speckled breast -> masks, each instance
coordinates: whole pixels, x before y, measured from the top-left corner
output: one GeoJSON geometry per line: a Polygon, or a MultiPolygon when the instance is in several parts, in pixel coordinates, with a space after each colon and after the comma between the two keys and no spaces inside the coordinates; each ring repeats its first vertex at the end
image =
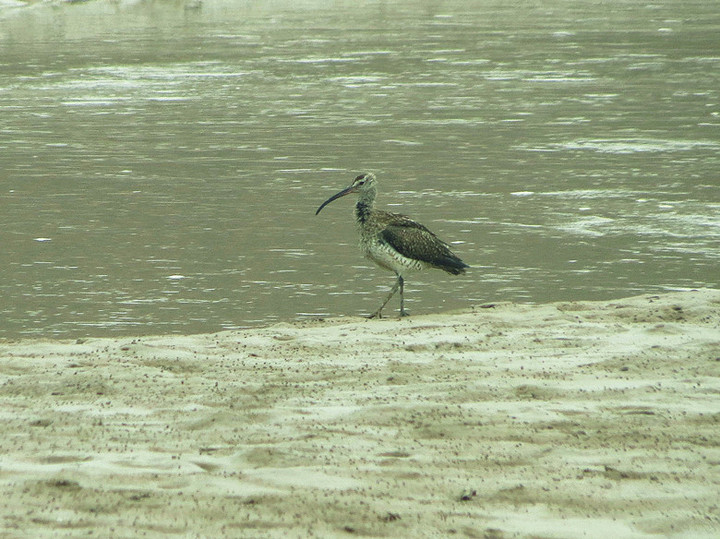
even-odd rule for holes
{"type": "Polygon", "coordinates": [[[402,275],[408,272],[420,270],[426,267],[425,263],[404,256],[391,247],[387,242],[377,237],[361,237],[360,247],[364,255],[382,268],[395,272],[402,275]]]}

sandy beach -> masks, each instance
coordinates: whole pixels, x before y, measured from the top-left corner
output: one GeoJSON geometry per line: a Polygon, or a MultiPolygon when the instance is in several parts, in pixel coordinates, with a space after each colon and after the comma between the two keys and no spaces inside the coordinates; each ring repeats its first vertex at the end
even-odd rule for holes
{"type": "Polygon", "coordinates": [[[700,290],[601,302],[578,302],[541,305],[495,304],[464,312],[377,320],[340,318],[205,335],[106,339],[1,341],[0,345],[0,477],[2,537],[84,536],[107,537],[161,536],[188,537],[638,537],[719,537],[720,525],[720,290],[700,290]]]}

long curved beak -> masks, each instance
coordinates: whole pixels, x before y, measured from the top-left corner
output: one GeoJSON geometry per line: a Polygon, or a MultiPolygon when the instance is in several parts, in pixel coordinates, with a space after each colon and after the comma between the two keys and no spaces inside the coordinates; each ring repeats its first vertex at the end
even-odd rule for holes
{"type": "Polygon", "coordinates": [[[323,208],[330,203],[335,200],[342,197],[354,192],[354,186],[350,186],[334,195],[324,202],[316,211],[317,216],[323,208]]]}

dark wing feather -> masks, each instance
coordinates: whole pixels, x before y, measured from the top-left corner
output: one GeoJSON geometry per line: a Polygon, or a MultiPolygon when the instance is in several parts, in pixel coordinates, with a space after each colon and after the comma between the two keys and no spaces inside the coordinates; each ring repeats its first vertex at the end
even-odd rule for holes
{"type": "Polygon", "coordinates": [[[392,223],[386,226],[381,233],[382,238],[393,248],[405,257],[421,261],[455,275],[465,273],[465,268],[470,267],[450,251],[450,247],[424,226],[402,215],[394,214],[392,223]]]}

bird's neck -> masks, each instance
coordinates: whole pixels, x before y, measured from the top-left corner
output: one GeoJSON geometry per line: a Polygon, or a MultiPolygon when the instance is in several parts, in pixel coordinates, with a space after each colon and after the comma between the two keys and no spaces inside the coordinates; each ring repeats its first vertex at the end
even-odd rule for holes
{"type": "Polygon", "coordinates": [[[372,185],[370,189],[361,193],[356,206],[355,212],[357,220],[361,224],[365,223],[369,217],[373,207],[376,195],[376,191],[372,185]]]}
{"type": "Polygon", "coordinates": [[[356,219],[360,224],[364,224],[368,219],[370,215],[371,209],[372,211],[372,206],[367,204],[363,201],[359,200],[356,205],[355,211],[356,219]]]}

